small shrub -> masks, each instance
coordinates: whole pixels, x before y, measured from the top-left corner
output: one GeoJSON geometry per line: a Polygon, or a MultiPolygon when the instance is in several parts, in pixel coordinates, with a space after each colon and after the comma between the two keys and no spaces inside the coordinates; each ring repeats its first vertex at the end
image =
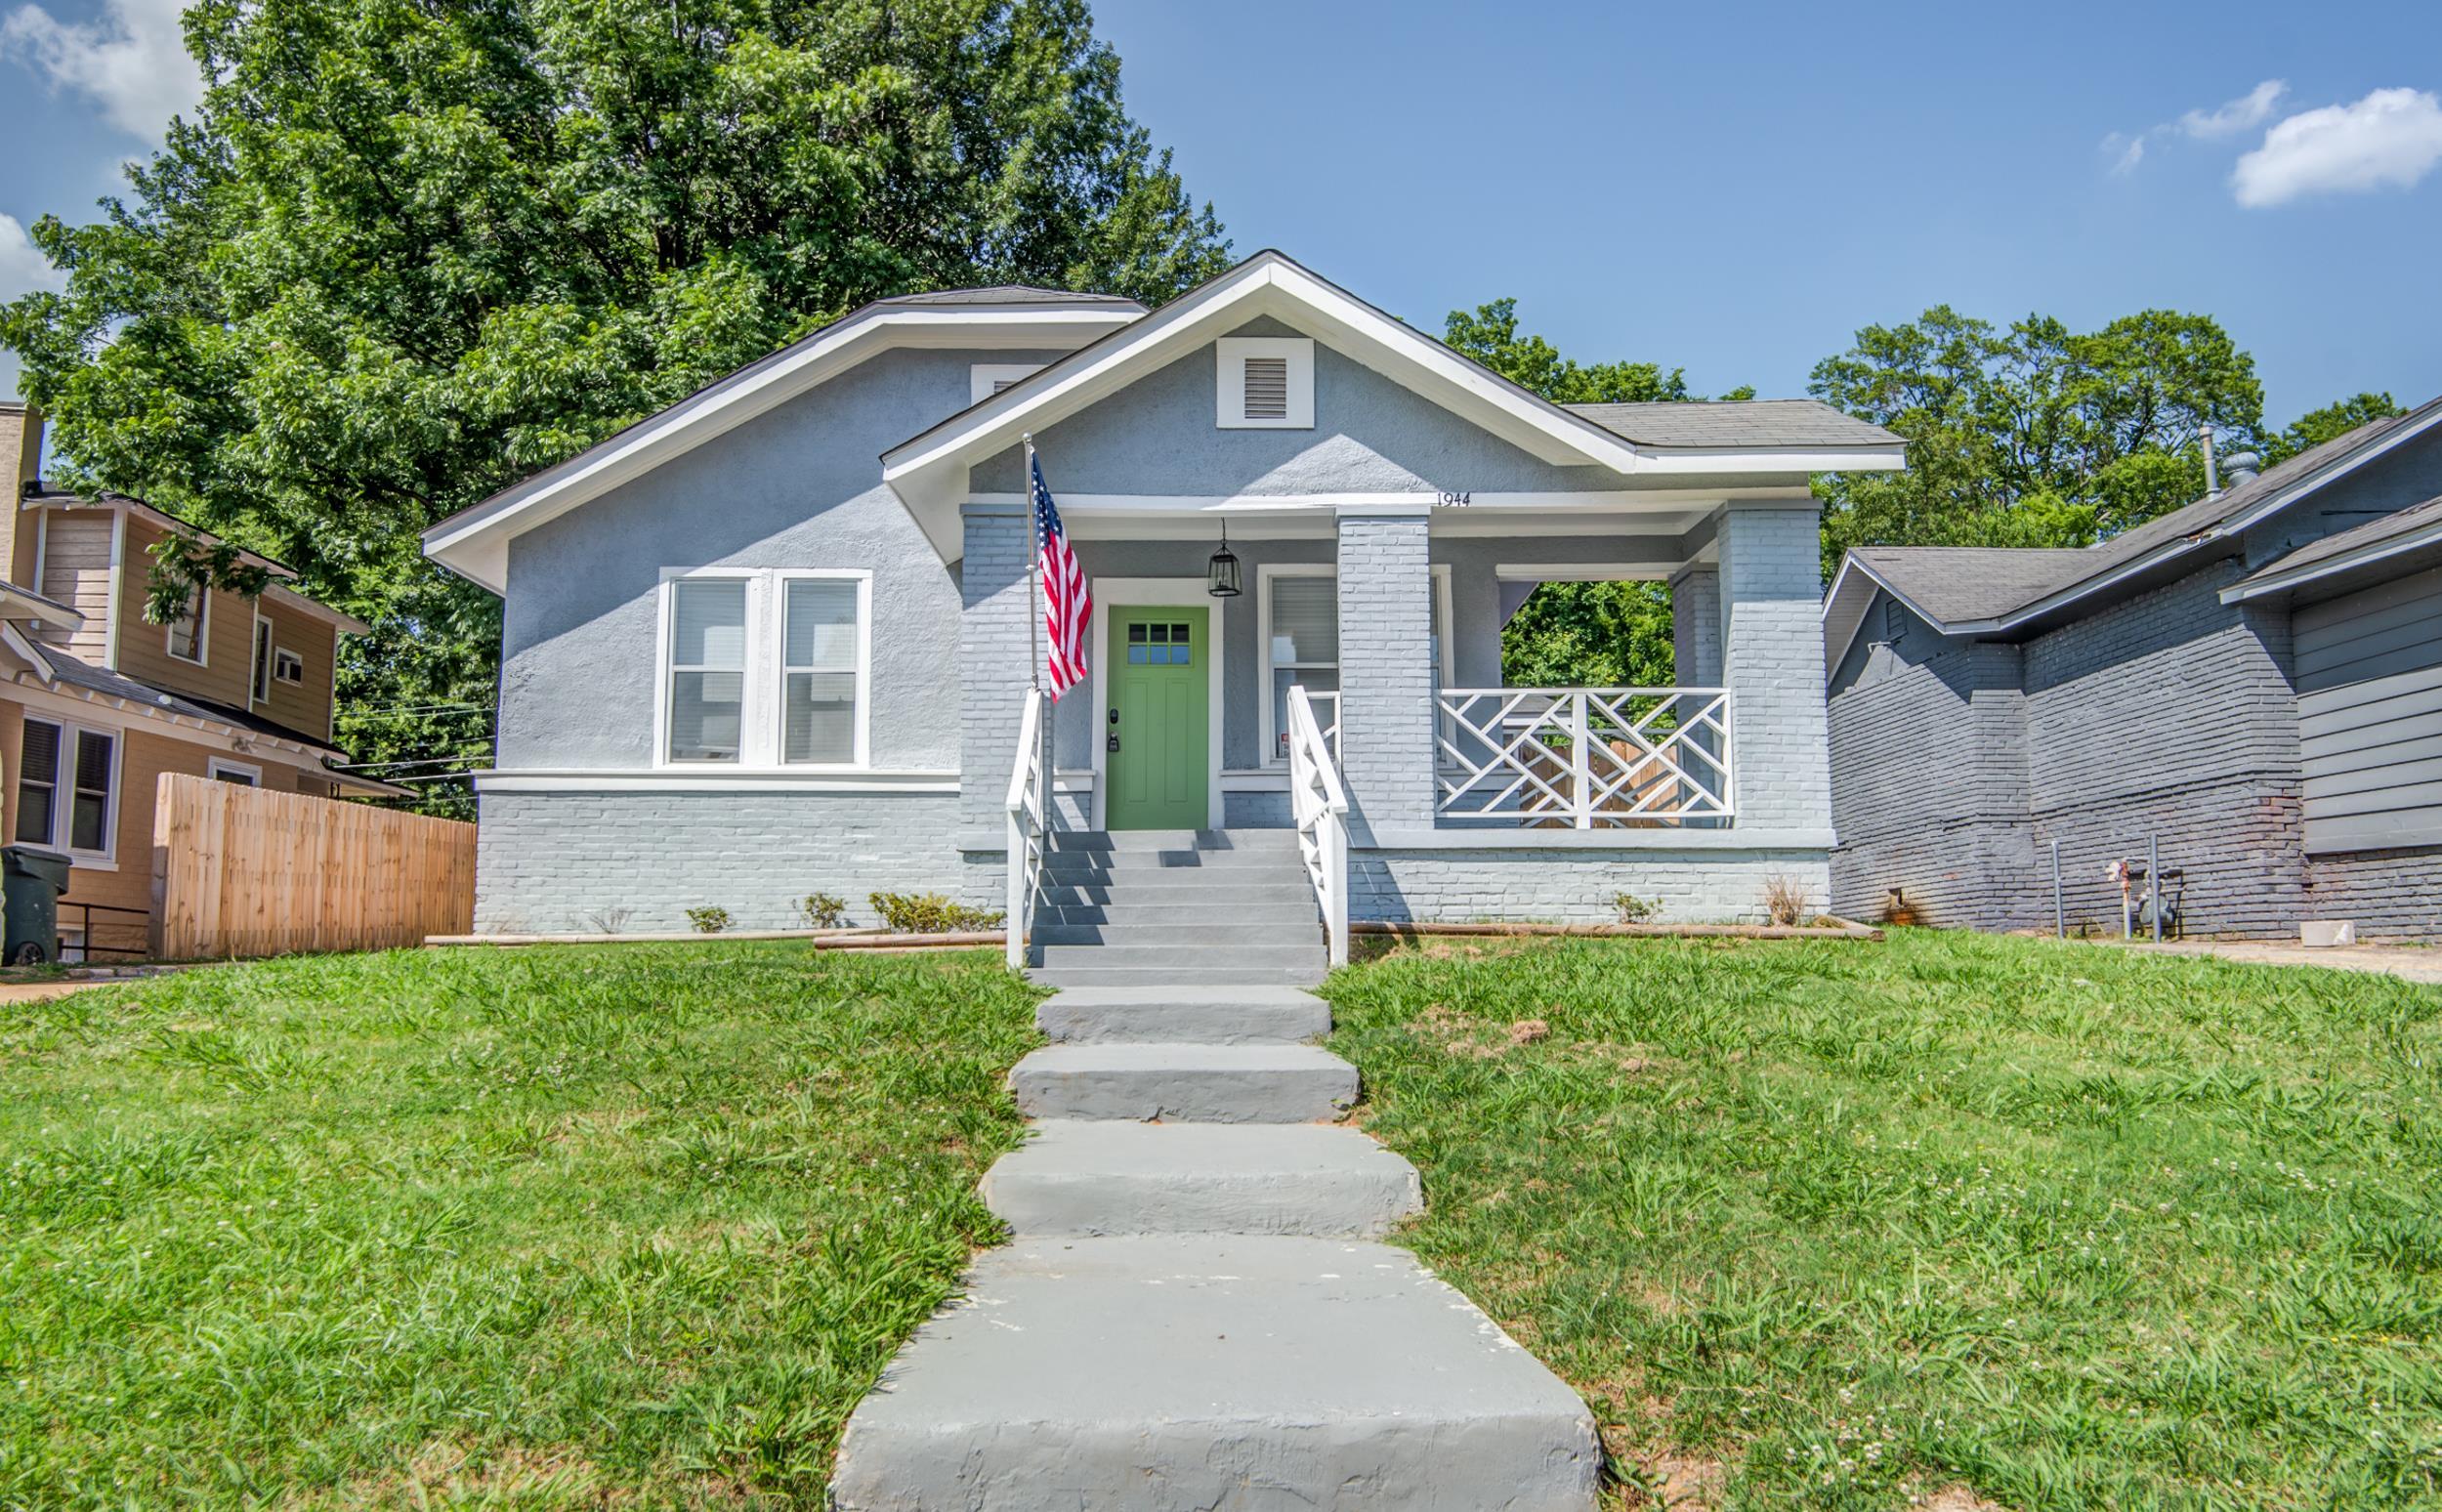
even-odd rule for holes
{"type": "Polygon", "coordinates": [[[693,929],[699,934],[718,934],[728,929],[733,921],[730,913],[725,907],[718,905],[706,905],[684,909],[693,929]]]}
{"type": "Polygon", "coordinates": [[[1807,899],[1802,882],[1786,875],[1774,875],[1764,881],[1763,899],[1765,908],[1772,925],[1792,926],[1799,924],[1807,914],[1807,899]]]}
{"type": "Polygon", "coordinates": [[[935,934],[991,930],[1000,926],[1006,915],[1000,911],[988,911],[957,903],[942,895],[931,893],[917,895],[876,892],[869,901],[886,928],[893,932],[908,934],[935,934]]]}
{"type": "Polygon", "coordinates": [[[1659,898],[1645,899],[1626,892],[1615,894],[1613,902],[1618,914],[1618,922],[1624,924],[1645,923],[1657,918],[1663,910],[1663,900],[1659,898]]]}
{"type": "Polygon", "coordinates": [[[836,929],[846,927],[850,924],[845,900],[826,893],[817,892],[802,899],[797,906],[805,927],[813,929],[836,929]]]}

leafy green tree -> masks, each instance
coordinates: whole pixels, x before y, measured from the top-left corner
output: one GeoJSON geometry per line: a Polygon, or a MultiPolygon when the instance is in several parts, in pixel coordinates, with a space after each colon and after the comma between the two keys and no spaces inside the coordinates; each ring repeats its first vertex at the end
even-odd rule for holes
{"type": "Polygon", "coordinates": [[[2261,392],[2253,361],[2210,316],[2156,310],[2123,317],[2087,334],[2037,315],[2002,328],[1939,305],[1910,323],[1863,328],[1849,351],[1816,365],[1810,393],[1908,439],[1910,469],[1899,475],[1830,475],[1822,480],[1827,569],[1848,546],[1863,544],[2085,545],[2194,500],[2204,489],[2201,437],[2210,424],[2223,446],[2265,448],[2261,392]]]}
{"type": "MultiPolygon", "coordinates": [[[[31,234],[68,282],[0,310],[0,339],[22,356],[24,392],[51,412],[67,483],[133,492],[300,568],[306,588],[375,625],[342,663],[340,736],[362,758],[458,770],[487,756],[499,615],[490,596],[434,571],[417,553],[419,530],[876,296],[934,287],[1020,280],[1164,299],[1227,266],[1222,231],[1121,107],[1118,58],[1094,38],[1083,0],[499,0],[469,6],[400,0],[202,0],[187,13],[188,41],[211,87],[94,225],[43,219],[31,234]]],[[[212,574],[207,554],[189,550],[155,568],[162,581],[212,574]]]]}
{"type": "MultiPolygon", "coordinates": [[[[1445,344],[1554,403],[1682,401],[1702,398],[1691,391],[1681,368],[1664,370],[1655,363],[1621,361],[1586,366],[1565,357],[1540,335],[1519,335],[1515,298],[1502,298],[1469,312],[1453,311],[1446,317],[1445,344]]],[[[1741,388],[1722,397],[1729,399],[1752,399],[1752,388],[1741,388]]]]}
{"type": "MultiPolygon", "coordinates": [[[[1553,582],[1539,585],[1503,628],[1503,678],[1512,686],[1667,686],[1672,680],[1671,620],[1667,586],[1650,582],[1553,582]]],[[[1681,370],[1645,362],[1621,361],[1584,365],[1564,357],[1540,335],[1519,335],[1515,298],[1503,298],[1446,317],[1445,344],[1543,398],[1563,404],[1698,400],[1681,370]]],[[[1722,397],[1736,401],[1753,398],[1752,387],[1742,387],[1722,397]]]]}
{"type": "Polygon", "coordinates": [[[2376,420],[2397,417],[2407,411],[2386,392],[2365,392],[2305,414],[2272,439],[2262,460],[2270,466],[2376,420]]]}

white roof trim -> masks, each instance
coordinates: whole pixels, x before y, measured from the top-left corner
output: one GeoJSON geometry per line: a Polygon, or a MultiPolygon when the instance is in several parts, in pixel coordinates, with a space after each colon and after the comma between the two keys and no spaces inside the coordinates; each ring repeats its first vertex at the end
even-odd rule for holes
{"type": "Polygon", "coordinates": [[[430,527],[423,536],[426,555],[495,593],[505,592],[508,541],[770,410],[883,351],[905,347],[974,349],[1063,347],[1107,333],[1142,316],[1133,304],[1065,306],[868,306],[800,343],[709,387],[568,460],[430,527]]]}

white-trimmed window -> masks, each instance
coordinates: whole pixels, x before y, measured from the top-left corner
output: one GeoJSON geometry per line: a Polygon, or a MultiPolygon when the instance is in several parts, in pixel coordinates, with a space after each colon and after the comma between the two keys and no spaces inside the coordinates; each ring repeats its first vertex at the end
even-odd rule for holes
{"type": "Polygon", "coordinates": [[[261,767],[214,756],[207,762],[207,774],[212,779],[235,785],[260,787],[262,782],[261,767]]]}
{"type": "Polygon", "coordinates": [[[276,682],[291,685],[302,685],[304,677],[304,661],[301,653],[286,648],[275,648],[274,654],[274,677],[276,682]]]}
{"type": "Polygon", "coordinates": [[[1217,426],[1226,429],[1312,429],[1315,424],[1314,376],[1314,343],[1308,338],[1241,337],[1217,340],[1217,426]]]}
{"type": "Polygon", "coordinates": [[[1040,370],[1040,364],[982,363],[971,365],[971,403],[980,403],[1040,370]]]}
{"type": "MultiPolygon", "coordinates": [[[[1287,693],[1291,687],[1304,686],[1311,694],[1339,691],[1338,610],[1336,567],[1321,564],[1278,564],[1258,568],[1259,630],[1266,695],[1263,706],[1263,748],[1265,765],[1279,766],[1286,763],[1287,693]]],[[[1428,654],[1435,670],[1437,690],[1453,681],[1453,643],[1448,629],[1451,619],[1451,568],[1444,564],[1431,567],[1432,594],[1428,654]]]]}
{"type": "Polygon", "coordinates": [[[269,703],[272,693],[274,635],[272,620],[258,613],[254,620],[249,685],[250,702],[254,704],[269,703]]]}
{"type": "Polygon", "coordinates": [[[91,859],[107,860],[113,856],[120,741],[116,733],[28,716],[25,720],[18,771],[19,806],[15,839],[20,843],[40,846],[91,859]]]}
{"type": "Polygon", "coordinates": [[[210,594],[206,588],[199,584],[193,586],[185,611],[166,626],[167,653],[170,657],[197,665],[206,665],[209,629],[210,594]]]}
{"type": "Polygon", "coordinates": [[[864,570],[710,569],[664,574],[658,763],[668,766],[725,765],[745,768],[861,769],[868,765],[870,573],[864,570]]]}

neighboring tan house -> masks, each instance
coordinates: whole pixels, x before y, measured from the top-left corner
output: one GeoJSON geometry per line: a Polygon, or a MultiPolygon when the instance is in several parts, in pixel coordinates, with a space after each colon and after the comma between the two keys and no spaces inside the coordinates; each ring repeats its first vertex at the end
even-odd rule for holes
{"type": "Polygon", "coordinates": [[[2366,935],[2442,938],[2442,399],[2405,416],[2370,424],[2091,549],[1860,548],[1848,554],[1824,606],[1832,733],[1834,910],[1871,918],[1896,907],[1924,922],[2000,930],[2053,928],[2052,856],[2057,843],[2066,925],[2117,934],[2123,925],[2114,862],[2143,863],[2151,840],[2188,930],[2201,935],[2295,937],[2303,920],[2350,920],[2366,935]]]}
{"type": "Polygon", "coordinates": [[[1831,833],[1813,472],[1898,468],[1904,448],[1890,434],[1814,402],[1553,405],[1271,251],[1154,312],[1124,299],[1012,286],[882,299],[426,533],[428,555],[505,599],[496,770],[480,775],[479,928],[683,927],[686,906],[722,905],[745,927],[785,926],[806,894],[928,889],[1001,907],[1030,681],[1030,504],[1021,442],[1030,434],[1094,595],[1090,678],[1053,707],[1055,807],[1069,829],[1288,827],[1315,746],[1347,791],[1350,851],[1337,884],[1356,919],[1613,918],[1619,893],[1661,899],[1667,918],[1756,919],[1776,875],[1824,898],[1831,833]],[[1503,689],[1500,627],[1537,582],[1643,578],[1673,583],[1681,691],[1503,689]],[[1243,593],[1209,592],[1225,569],[1243,593]]]}
{"type": "Polygon", "coordinates": [[[276,579],[256,599],[214,589],[192,615],[165,627],[145,618],[151,545],[176,530],[214,539],[141,502],[116,495],[88,498],[47,489],[38,476],[43,434],[39,411],[0,402],[0,463],[19,502],[11,530],[0,532],[0,830],[11,842],[65,854],[74,866],[60,911],[63,954],[142,952],[151,909],[153,815],[157,777],[171,772],[325,797],[396,795],[403,790],[332,770],[345,757],[332,742],[333,688],[338,636],[364,632],[363,624],[285,586],[293,571],[259,556],[244,559],[276,579]]]}

